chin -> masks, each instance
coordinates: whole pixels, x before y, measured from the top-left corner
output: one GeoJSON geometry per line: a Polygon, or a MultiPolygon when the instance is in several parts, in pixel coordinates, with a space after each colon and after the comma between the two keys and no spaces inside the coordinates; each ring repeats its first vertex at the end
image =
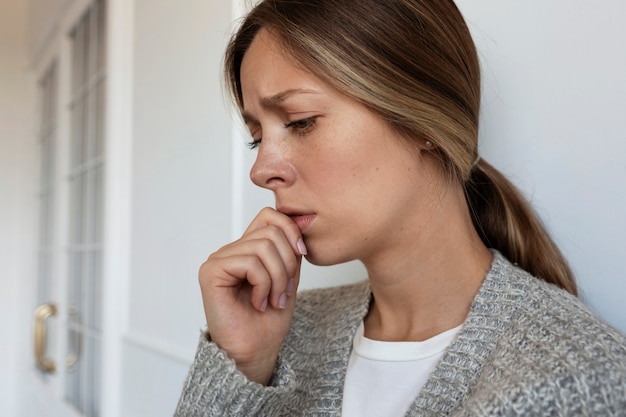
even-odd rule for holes
{"type": "Polygon", "coordinates": [[[352,261],[355,259],[349,257],[344,254],[338,253],[338,251],[326,250],[319,251],[314,248],[308,248],[308,254],[304,258],[310,263],[317,266],[329,266],[336,265],[352,261]]]}

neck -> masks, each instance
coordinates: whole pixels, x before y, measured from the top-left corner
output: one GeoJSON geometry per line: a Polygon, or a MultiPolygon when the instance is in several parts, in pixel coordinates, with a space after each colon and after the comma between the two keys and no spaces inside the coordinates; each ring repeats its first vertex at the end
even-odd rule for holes
{"type": "Polygon", "coordinates": [[[473,226],[461,193],[462,205],[457,212],[442,210],[418,231],[408,230],[406,238],[398,237],[398,247],[373,259],[363,260],[368,271],[373,297],[373,301],[365,321],[365,336],[377,340],[400,341],[417,341],[424,340],[462,324],[467,316],[472,302],[491,264],[492,255],[479,238],[473,226]]]}

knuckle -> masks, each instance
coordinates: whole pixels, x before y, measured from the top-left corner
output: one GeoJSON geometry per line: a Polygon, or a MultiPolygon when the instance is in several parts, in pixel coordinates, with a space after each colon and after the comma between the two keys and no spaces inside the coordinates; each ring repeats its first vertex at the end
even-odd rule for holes
{"type": "Polygon", "coordinates": [[[198,276],[200,281],[202,282],[208,280],[213,274],[213,272],[215,268],[215,261],[211,259],[209,259],[200,265],[198,272],[198,276]]]}
{"type": "Polygon", "coordinates": [[[247,256],[246,259],[248,265],[248,269],[252,270],[256,270],[262,268],[263,268],[263,264],[261,260],[258,256],[247,256]]]}
{"type": "Polygon", "coordinates": [[[255,220],[264,222],[273,217],[275,212],[274,208],[268,207],[263,207],[265,208],[261,209],[255,218],[255,220]]]}
{"type": "Polygon", "coordinates": [[[268,224],[265,229],[268,234],[271,238],[276,239],[280,238],[283,234],[282,229],[278,226],[274,224],[268,224]]]}
{"type": "Polygon", "coordinates": [[[211,262],[208,260],[206,261],[200,265],[198,272],[198,276],[201,278],[207,274],[211,267],[211,262]]]}
{"type": "Polygon", "coordinates": [[[265,238],[261,238],[258,240],[258,244],[262,252],[265,253],[272,251],[275,246],[274,242],[271,238],[263,237],[265,238]]]}

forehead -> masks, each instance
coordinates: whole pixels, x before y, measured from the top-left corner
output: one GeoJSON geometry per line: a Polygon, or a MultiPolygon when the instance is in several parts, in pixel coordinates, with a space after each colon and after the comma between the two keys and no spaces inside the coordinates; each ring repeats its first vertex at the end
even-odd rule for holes
{"type": "Polygon", "coordinates": [[[289,90],[326,91],[329,86],[308,70],[295,59],[269,31],[261,29],[255,37],[243,58],[240,71],[240,81],[242,94],[245,108],[246,99],[250,100],[253,96],[257,98],[265,98],[277,96],[289,90]]]}

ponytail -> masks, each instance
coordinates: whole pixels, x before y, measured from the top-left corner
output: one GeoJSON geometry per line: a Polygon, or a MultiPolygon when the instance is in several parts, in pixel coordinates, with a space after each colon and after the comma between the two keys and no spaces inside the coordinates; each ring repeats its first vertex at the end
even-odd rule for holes
{"type": "Polygon", "coordinates": [[[474,225],[485,245],[498,250],[508,259],[533,275],[557,286],[574,295],[579,294],[572,271],[558,248],[549,236],[542,223],[529,204],[516,187],[491,165],[481,158],[473,169],[465,187],[466,197],[474,225]]]}

